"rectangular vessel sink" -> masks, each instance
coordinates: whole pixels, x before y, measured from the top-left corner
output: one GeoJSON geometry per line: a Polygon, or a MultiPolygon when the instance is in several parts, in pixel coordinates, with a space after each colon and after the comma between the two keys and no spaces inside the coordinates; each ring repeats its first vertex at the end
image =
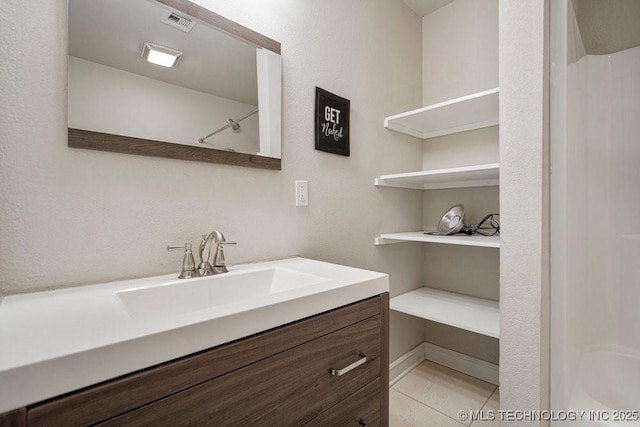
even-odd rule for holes
{"type": "Polygon", "coordinates": [[[178,279],[166,284],[122,290],[114,293],[118,300],[132,317],[163,317],[195,312],[221,306],[226,304],[244,301],[311,286],[328,281],[329,279],[314,275],[299,272],[280,267],[272,267],[260,270],[231,272],[218,275],[189,279],[178,279]]]}

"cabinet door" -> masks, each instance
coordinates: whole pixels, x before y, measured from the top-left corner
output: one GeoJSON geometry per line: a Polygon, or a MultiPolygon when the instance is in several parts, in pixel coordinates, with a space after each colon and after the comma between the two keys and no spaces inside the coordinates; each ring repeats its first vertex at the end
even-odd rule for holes
{"type": "Polygon", "coordinates": [[[382,316],[375,316],[223,376],[110,420],[100,425],[111,426],[150,425],[157,426],[203,425],[228,426],[252,425],[259,426],[299,426],[309,421],[362,388],[379,378],[381,366],[381,338],[382,316]],[[343,371],[341,375],[331,375],[331,369],[343,371]],[[362,358],[366,355],[366,362],[356,365],[362,358]],[[345,367],[356,366],[345,372],[345,367]]]}
{"type": "Polygon", "coordinates": [[[306,427],[324,427],[328,426],[335,427],[378,427],[382,425],[381,420],[380,394],[381,388],[381,380],[379,379],[364,387],[345,400],[339,403],[304,425],[306,427]]]}

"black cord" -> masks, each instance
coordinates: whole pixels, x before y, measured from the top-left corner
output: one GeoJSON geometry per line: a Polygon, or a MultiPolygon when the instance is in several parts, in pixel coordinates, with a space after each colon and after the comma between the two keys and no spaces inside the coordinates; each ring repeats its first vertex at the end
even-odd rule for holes
{"type": "Polygon", "coordinates": [[[486,216],[475,226],[471,226],[472,232],[466,234],[472,234],[477,233],[486,236],[493,236],[500,232],[500,226],[499,221],[495,220],[493,216],[499,216],[499,214],[494,213],[486,216]]]}

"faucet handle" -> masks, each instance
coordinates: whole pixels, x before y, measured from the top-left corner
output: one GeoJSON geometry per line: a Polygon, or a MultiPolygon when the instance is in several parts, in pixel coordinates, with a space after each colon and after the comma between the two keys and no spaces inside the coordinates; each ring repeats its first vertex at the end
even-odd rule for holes
{"type": "Polygon", "coordinates": [[[167,247],[167,251],[173,251],[182,249],[186,250],[190,250],[193,248],[192,247],[191,243],[186,243],[182,245],[168,245],[167,247]]]}
{"type": "Polygon", "coordinates": [[[186,243],[183,245],[168,245],[167,248],[168,251],[172,251],[184,249],[185,251],[182,266],[181,274],[177,277],[181,279],[191,278],[195,276],[195,263],[192,252],[192,246],[190,243],[186,243]]]}
{"type": "Polygon", "coordinates": [[[213,263],[214,267],[221,267],[225,266],[225,261],[223,249],[224,249],[224,246],[231,245],[237,245],[237,242],[233,242],[221,241],[220,242],[216,242],[216,251],[214,255],[214,258],[213,263]]]}
{"type": "Polygon", "coordinates": [[[227,245],[237,245],[237,242],[231,242],[221,241],[216,243],[217,247],[221,247],[227,245]]]}
{"type": "Polygon", "coordinates": [[[225,245],[236,245],[238,242],[217,241],[216,244],[216,250],[214,255],[213,264],[214,274],[216,274],[228,272],[228,269],[227,269],[223,250],[225,245]]]}

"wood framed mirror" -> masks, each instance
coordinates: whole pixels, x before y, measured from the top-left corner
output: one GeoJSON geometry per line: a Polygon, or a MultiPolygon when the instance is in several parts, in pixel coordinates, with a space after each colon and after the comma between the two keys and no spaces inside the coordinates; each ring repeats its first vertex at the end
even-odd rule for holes
{"type": "Polygon", "coordinates": [[[277,170],[281,170],[281,68],[280,43],[187,0],[69,0],[68,146],[77,148],[277,170]],[[155,53],[178,56],[173,68],[150,62],[155,53]]]}

